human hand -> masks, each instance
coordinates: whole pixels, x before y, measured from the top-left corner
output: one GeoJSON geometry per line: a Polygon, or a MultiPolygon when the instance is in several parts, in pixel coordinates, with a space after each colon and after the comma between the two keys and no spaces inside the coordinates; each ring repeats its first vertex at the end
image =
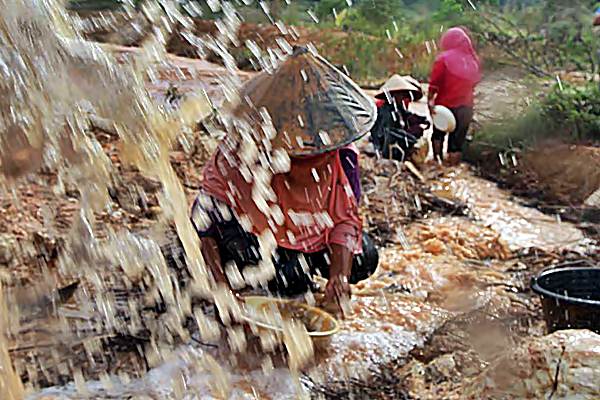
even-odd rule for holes
{"type": "Polygon", "coordinates": [[[431,115],[435,115],[435,103],[434,99],[430,99],[428,102],[428,107],[431,115]]]}
{"type": "Polygon", "coordinates": [[[324,303],[332,306],[336,313],[340,313],[344,317],[344,311],[343,304],[350,300],[351,291],[350,286],[346,277],[341,275],[334,275],[329,280],[325,288],[325,292],[324,303]]]}
{"type": "Polygon", "coordinates": [[[227,284],[217,283],[216,287],[212,291],[213,298],[207,299],[213,303],[215,317],[220,324],[224,326],[228,326],[232,324],[240,324],[244,319],[239,320],[241,316],[240,311],[244,311],[245,300],[240,294],[230,288],[227,284]]]}

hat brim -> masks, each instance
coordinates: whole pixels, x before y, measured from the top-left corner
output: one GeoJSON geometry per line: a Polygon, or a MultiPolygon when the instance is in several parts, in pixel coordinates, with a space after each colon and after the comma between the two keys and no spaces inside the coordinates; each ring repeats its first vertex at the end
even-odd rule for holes
{"type": "MultiPolygon", "coordinates": [[[[417,89],[412,90],[410,89],[397,89],[395,90],[391,90],[387,92],[391,95],[393,95],[397,93],[399,94],[403,92],[406,93],[407,97],[412,97],[412,101],[417,101],[423,98],[424,96],[423,92],[417,89]],[[412,96],[409,95],[412,94],[412,96]]],[[[385,92],[383,91],[378,92],[374,97],[377,99],[383,100],[387,100],[387,97],[385,92]]]]}

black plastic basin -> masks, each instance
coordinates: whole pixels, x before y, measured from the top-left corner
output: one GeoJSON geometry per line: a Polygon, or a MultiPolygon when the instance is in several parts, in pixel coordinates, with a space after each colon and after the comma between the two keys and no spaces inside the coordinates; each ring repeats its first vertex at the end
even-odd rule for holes
{"type": "Polygon", "coordinates": [[[600,268],[584,268],[575,267],[569,268],[546,269],[537,276],[532,278],[531,283],[532,290],[541,296],[544,315],[549,333],[564,329],[589,329],[600,334],[600,268]]]}

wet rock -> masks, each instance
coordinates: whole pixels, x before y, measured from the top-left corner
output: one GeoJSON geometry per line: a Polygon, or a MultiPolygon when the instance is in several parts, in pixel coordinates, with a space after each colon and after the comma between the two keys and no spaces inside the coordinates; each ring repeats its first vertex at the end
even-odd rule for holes
{"type": "Polygon", "coordinates": [[[445,381],[451,379],[457,375],[457,367],[456,363],[452,354],[447,354],[438,358],[433,361],[427,366],[427,370],[430,376],[436,381],[445,381]]]}
{"type": "Polygon", "coordinates": [[[16,246],[16,241],[13,235],[5,235],[0,235],[0,264],[7,265],[13,260],[14,256],[14,250],[16,246]]]}
{"type": "Polygon", "coordinates": [[[495,362],[467,389],[463,398],[474,399],[490,398],[515,399],[599,399],[600,393],[600,336],[587,330],[567,330],[527,341],[495,362]]]}

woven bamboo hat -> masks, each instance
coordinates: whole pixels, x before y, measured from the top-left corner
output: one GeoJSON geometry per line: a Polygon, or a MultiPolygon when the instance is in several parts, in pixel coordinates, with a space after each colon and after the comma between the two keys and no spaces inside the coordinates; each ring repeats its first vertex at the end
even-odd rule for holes
{"type": "Polygon", "coordinates": [[[233,116],[249,122],[256,137],[264,117],[259,110],[263,108],[267,110],[276,132],[271,141],[272,148],[283,148],[292,156],[312,155],[334,150],[344,146],[360,138],[370,131],[376,120],[376,108],[374,102],[349,78],[320,56],[302,47],[295,47],[293,53],[271,73],[262,72],[243,86],[240,92],[240,101],[231,112],[233,116]]]}
{"type": "Polygon", "coordinates": [[[413,101],[418,101],[424,96],[419,82],[411,76],[402,76],[395,74],[388,79],[380,89],[378,93],[374,97],[384,100],[387,98],[386,93],[393,94],[396,92],[405,92],[410,95],[413,101]]]}

